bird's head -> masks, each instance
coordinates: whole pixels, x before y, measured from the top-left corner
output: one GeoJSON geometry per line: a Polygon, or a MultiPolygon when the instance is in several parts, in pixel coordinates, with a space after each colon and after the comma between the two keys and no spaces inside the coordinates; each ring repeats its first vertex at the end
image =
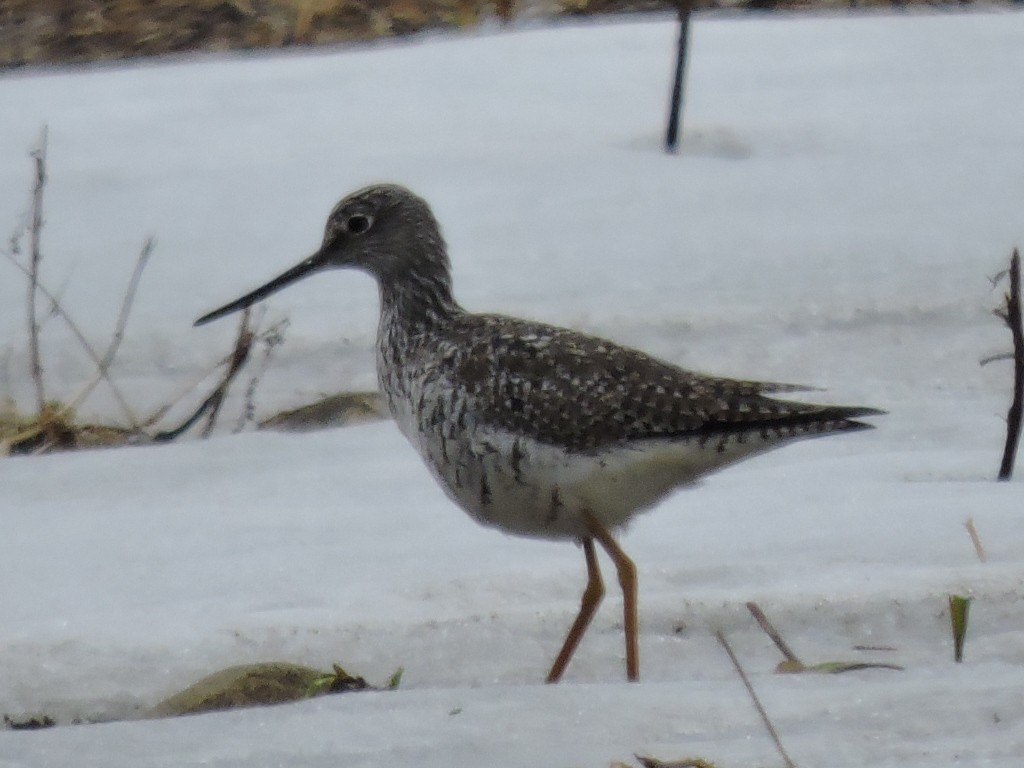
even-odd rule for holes
{"type": "Polygon", "coordinates": [[[198,326],[246,308],[310,274],[331,268],[354,268],[370,273],[382,285],[399,285],[407,281],[450,284],[450,269],[445,246],[438,224],[426,201],[399,185],[382,184],[367,187],[346,196],[332,210],[326,222],[322,244],[315,253],[282,274],[242,297],[201,317],[194,324],[198,326]]]}

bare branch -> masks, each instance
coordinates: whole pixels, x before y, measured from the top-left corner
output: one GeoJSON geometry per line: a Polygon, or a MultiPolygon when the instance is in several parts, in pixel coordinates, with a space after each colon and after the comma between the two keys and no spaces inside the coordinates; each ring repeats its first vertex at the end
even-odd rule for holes
{"type": "Polygon", "coordinates": [[[46,400],[39,346],[39,327],[36,311],[36,299],[41,251],[40,239],[43,222],[43,194],[46,178],[46,163],[47,129],[45,125],[42,130],[38,147],[30,153],[35,165],[35,181],[32,197],[29,230],[29,265],[28,269],[29,287],[27,307],[28,317],[30,371],[35,387],[38,413],[41,419],[46,400]]]}
{"type": "MultiPolygon", "coordinates": [[[[127,287],[112,338],[103,356],[97,363],[97,368],[92,378],[76,395],[65,409],[72,412],[85,400],[101,380],[106,377],[122,341],[126,325],[142,274],[155,247],[155,240],[151,235],[144,243],[138,257],[127,287]]],[[[133,413],[128,413],[132,429],[138,431],[140,427],[133,413]]]]}
{"type": "Polygon", "coordinates": [[[1012,475],[1021,429],[1022,415],[1024,415],[1024,324],[1022,318],[1020,291],[1020,253],[1015,248],[1011,257],[1009,272],[1010,290],[1006,297],[1005,314],[1004,320],[1009,328],[1013,337],[1014,377],[1013,398],[1007,415],[1007,431],[1002,460],[998,476],[998,480],[1009,480],[1012,475]]]}
{"type": "Polygon", "coordinates": [[[168,412],[182,400],[190,394],[208,377],[219,368],[229,363],[233,356],[233,352],[221,358],[213,365],[208,367],[203,373],[189,381],[174,394],[169,400],[143,419],[142,424],[143,428],[151,427],[165,417],[168,412]]]}
{"type": "Polygon", "coordinates": [[[218,395],[216,390],[202,402],[198,408],[177,427],[158,433],[153,436],[153,440],[157,442],[168,442],[176,439],[187,431],[199,421],[212,405],[218,395]]]}
{"type": "Polygon", "coordinates": [[[206,414],[207,421],[202,432],[202,437],[208,437],[212,431],[216,418],[230,385],[247,360],[252,346],[254,335],[249,326],[250,311],[248,307],[243,314],[235,347],[228,361],[228,368],[220,383],[195,411],[179,427],[154,435],[154,441],[172,441],[192,427],[206,414]]]}
{"type": "Polygon", "coordinates": [[[128,284],[116,325],[114,334],[101,362],[104,368],[108,368],[112,362],[123,339],[124,331],[138,287],[142,274],[155,247],[155,239],[150,235],[145,241],[140,252],[128,284]]]}
{"type": "Polygon", "coordinates": [[[995,274],[996,275],[988,277],[993,289],[1008,275],[1008,270],[1004,269],[995,274]]]}
{"type": "Polygon", "coordinates": [[[79,328],[62,307],[60,299],[42,285],[39,275],[39,268],[42,257],[41,246],[41,232],[43,224],[43,196],[46,180],[46,157],[48,130],[44,125],[38,147],[30,153],[35,165],[36,175],[28,224],[29,244],[29,258],[27,268],[14,257],[20,250],[20,236],[11,237],[11,252],[1,251],[26,277],[29,285],[28,302],[29,353],[31,375],[35,385],[38,415],[41,420],[46,402],[39,341],[41,325],[37,305],[37,295],[42,294],[51,304],[46,317],[59,316],[68,326],[96,367],[93,379],[61,410],[66,413],[73,411],[91,392],[101,380],[106,380],[134,430],[139,430],[138,421],[126,400],[110,378],[108,370],[121,342],[125,325],[142,272],[154,246],[153,238],[147,239],[140,254],[123,303],[114,336],[103,357],[99,356],[79,328]]]}
{"type": "Polygon", "coordinates": [[[749,602],[745,605],[763,630],[773,642],[788,662],[803,666],[798,658],[785,642],[781,636],[760,608],[755,602],[749,602]]]}
{"type": "Polygon", "coordinates": [[[241,432],[249,422],[254,421],[256,408],[255,401],[255,393],[261,377],[265,372],[276,348],[284,343],[284,333],[290,322],[285,319],[276,323],[265,331],[259,333],[257,337],[262,343],[262,352],[258,363],[254,364],[255,370],[251,376],[245,391],[244,406],[234,430],[235,433],[241,432]]]}
{"type": "MultiPolygon", "coordinates": [[[[58,299],[41,283],[37,282],[34,289],[50,302],[53,313],[60,317],[66,324],[80,344],[85,352],[97,367],[110,388],[119,404],[132,424],[136,424],[137,420],[131,408],[111,378],[108,371],[103,370],[101,363],[101,358],[95,349],[85,337],[78,325],[67,313],[60,304],[58,299]]],[[[27,277],[31,277],[28,268],[18,262],[13,255],[5,251],[0,251],[0,255],[5,257],[27,277]]]]}
{"type": "Polygon", "coordinates": [[[217,416],[225,398],[230,385],[239,371],[248,359],[252,346],[254,335],[249,326],[251,313],[248,307],[244,312],[240,323],[237,341],[228,369],[221,384],[214,393],[214,398],[210,406],[206,423],[200,435],[205,438],[211,434],[215,424],[217,416]]]}
{"type": "Polygon", "coordinates": [[[987,556],[975,526],[973,517],[969,517],[965,522],[964,525],[970,537],[979,561],[983,563],[987,561],[987,556]]]}
{"type": "Polygon", "coordinates": [[[991,363],[1006,360],[1013,360],[1014,358],[1013,353],[1000,353],[988,356],[979,360],[979,365],[982,367],[991,363]]]}
{"type": "Polygon", "coordinates": [[[752,686],[745,672],[733,650],[721,630],[717,630],[716,635],[719,642],[725,650],[748,692],[774,743],[787,768],[796,768],[795,764],[787,753],[775,728],[752,686]]]}

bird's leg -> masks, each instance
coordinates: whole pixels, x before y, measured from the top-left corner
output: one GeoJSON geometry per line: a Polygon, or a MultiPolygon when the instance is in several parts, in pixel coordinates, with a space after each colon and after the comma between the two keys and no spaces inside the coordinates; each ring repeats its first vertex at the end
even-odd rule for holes
{"type": "Polygon", "coordinates": [[[547,684],[558,682],[595,613],[605,593],[592,538],[581,539],[587,566],[588,580],[582,596],[580,610],[546,679],[547,684]]]}
{"type": "Polygon", "coordinates": [[[632,682],[639,679],[638,628],[637,595],[637,577],[635,564],[619,546],[610,533],[590,512],[585,511],[584,515],[590,532],[611,558],[617,570],[618,578],[623,593],[624,603],[624,631],[625,635],[627,679],[632,682]]]}

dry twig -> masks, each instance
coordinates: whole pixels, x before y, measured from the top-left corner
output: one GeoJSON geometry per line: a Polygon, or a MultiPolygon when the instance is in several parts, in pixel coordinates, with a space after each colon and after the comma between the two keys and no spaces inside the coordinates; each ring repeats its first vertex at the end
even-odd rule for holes
{"type": "Polygon", "coordinates": [[[757,621],[761,628],[773,642],[786,659],[777,666],[776,672],[789,674],[804,673],[815,673],[836,674],[869,669],[888,669],[900,671],[904,669],[898,665],[885,663],[852,661],[829,661],[808,665],[804,664],[789,647],[774,626],[756,603],[750,601],[745,605],[757,621]]]}
{"type": "MultiPolygon", "coordinates": [[[[262,343],[262,352],[257,363],[253,365],[254,371],[250,377],[245,391],[243,408],[235,427],[234,433],[241,432],[247,424],[255,421],[255,393],[261,377],[266,370],[275,349],[284,342],[284,333],[290,323],[286,318],[273,325],[265,331],[257,334],[256,338],[262,343]]],[[[255,324],[258,328],[259,321],[255,324]]]]}
{"type": "Polygon", "coordinates": [[[749,602],[745,605],[763,630],[773,642],[788,662],[796,665],[803,666],[798,658],[785,642],[781,636],[757,604],[753,602],[749,602]]]}
{"type": "Polygon", "coordinates": [[[643,768],[715,768],[715,764],[700,757],[689,757],[676,760],[666,761],[650,756],[646,756],[635,754],[634,756],[643,768]]]}
{"type": "Polygon", "coordinates": [[[37,405],[37,412],[41,419],[46,400],[42,374],[42,369],[39,344],[39,326],[36,310],[36,296],[41,256],[40,236],[43,223],[43,194],[46,177],[46,163],[47,129],[45,125],[42,130],[38,147],[30,153],[35,165],[35,183],[33,189],[29,227],[29,262],[28,271],[29,283],[27,307],[29,340],[30,372],[35,386],[37,405]]]}
{"type": "MultiPolygon", "coordinates": [[[[58,299],[41,283],[37,282],[34,289],[51,303],[50,311],[62,319],[93,363],[97,366],[97,370],[111,389],[118,403],[132,423],[136,422],[133,412],[123,395],[111,378],[108,371],[103,368],[100,355],[86,338],[78,325],[63,308],[58,299]]],[[[25,275],[30,278],[29,269],[17,261],[12,254],[6,251],[0,251],[0,255],[4,256],[25,275]]]]}
{"type": "MultiPolygon", "coordinates": [[[[63,445],[68,431],[73,445],[76,429],[66,420],[103,380],[107,383],[130,424],[130,434],[143,434],[167,414],[170,409],[203,380],[197,380],[172,401],[141,422],[111,378],[110,369],[122,343],[127,323],[144,270],[155,247],[155,240],[150,236],[143,244],[127,286],[112,336],[102,356],[96,350],[53,293],[39,280],[42,255],[40,234],[43,224],[43,194],[46,182],[47,130],[44,126],[38,147],[30,153],[35,165],[35,179],[30,210],[25,222],[10,240],[10,251],[0,248],[0,256],[4,256],[25,275],[28,285],[29,356],[37,403],[36,423],[16,437],[20,448],[37,453],[45,452],[57,445],[63,445]],[[93,375],[65,405],[47,404],[39,340],[44,321],[50,317],[60,317],[96,368],[93,375]],[[24,264],[18,257],[21,253],[21,239],[27,233],[29,242],[28,256],[24,264]],[[50,303],[49,311],[41,319],[38,304],[40,295],[50,303]]],[[[170,440],[187,430],[205,416],[204,437],[212,431],[229,386],[248,360],[256,335],[250,328],[248,310],[243,316],[238,338],[233,351],[210,371],[227,364],[227,370],[216,388],[180,427],[154,436],[155,440],[170,440]]],[[[260,336],[265,345],[264,363],[281,339],[280,325],[260,336]]],[[[250,408],[259,373],[249,383],[246,400],[250,408]]]]}
{"type": "Polygon", "coordinates": [[[721,630],[717,630],[716,635],[719,642],[725,650],[748,692],[752,701],[787,768],[796,768],[794,763],[787,753],[775,728],[752,686],[746,673],[730,645],[721,630]]]}
{"type": "Polygon", "coordinates": [[[987,556],[975,526],[973,517],[969,517],[965,522],[964,525],[970,537],[979,561],[983,563],[987,561],[987,556]]]}
{"type": "MultiPolygon", "coordinates": [[[[123,339],[125,329],[143,271],[155,247],[155,239],[151,236],[145,240],[128,283],[113,335],[109,344],[101,359],[96,362],[97,368],[92,378],[72,399],[65,410],[71,412],[86,399],[100,381],[108,377],[108,372],[123,339]]],[[[127,404],[122,403],[133,431],[142,431],[137,419],[127,404]]]]}
{"type": "Polygon", "coordinates": [[[127,287],[118,318],[114,333],[102,360],[103,367],[106,368],[110,366],[122,341],[126,324],[142,274],[155,247],[155,239],[150,235],[145,241],[141,249],[127,287]]]}
{"type": "Polygon", "coordinates": [[[249,326],[250,314],[248,307],[244,312],[240,322],[238,337],[229,365],[221,384],[211,396],[209,409],[206,423],[201,433],[202,438],[208,437],[212,432],[219,412],[231,383],[248,359],[255,336],[249,326]]]}
{"type": "Polygon", "coordinates": [[[169,411],[199,387],[199,385],[221,367],[228,364],[233,356],[232,352],[207,368],[184,385],[162,405],[142,420],[142,428],[152,427],[165,417],[169,411]]]}
{"type": "Polygon", "coordinates": [[[40,280],[39,269],[42,257],[41,244],[41,231],[43,224],[43,194],[47,177],[46,170],[47,129],[44,125],[38,147],[30,153],[35,165],[35,181],[28,224],[29,244],[28,267],[22,264],[14,257],[18,250],[18,236],[12,238],[12,252],[0,251],[25,275],[29,285],[28,300],[29,342],[30,369],[36,392],[37,418],[42,422],[46,403],[39,339],[41,324],[38,317],[37,296],[42,294],[50,303],[49,315],[61,317],[65,322],[86,353],[97,367],[94,377],[58,414],[51,414],[51,418],[60,418],[73,411],[91,392],[99,381],[106,380],[134,430],[139,429],[134,413],[121,393],[110,378],[108,370],[119,345],[141,273],[153,249],[152,237],[146,241],[132,277],[122,308],[114,338],[102,358],[63,308],[59,298],[46,288],[40,280]]]}
{"type": "Polygon", "coordinates": [[[998,476],[998,480],[1007,480],[1011,478],[1021,431],[1022,414],[1024,414],[1024,324],[1022,318],[1020,291],[1020,257],[1018,249],[1014,249],[1008,270],[1009,290],[1005,295],[1005,306],[993,312],[1001,318],[1011,331],[1013,343],[1014,377],[1013,397],[1007,418],[1007,431],[1002,460],[998,476]]]}
{"type": "Polygon", "coordinates": [[[163,442],[174,440],[193,426],[206,415],[206,423],[201,434],[205,439],[211,433],[221,406],[231,384],[249,357],[255,335],[249,327],[250,311],[248,307],[243,313],[234,350],[228,361],[228,368],[217,387],[184,422],[175,428],[155,435],[154,440],[163,442]]]}

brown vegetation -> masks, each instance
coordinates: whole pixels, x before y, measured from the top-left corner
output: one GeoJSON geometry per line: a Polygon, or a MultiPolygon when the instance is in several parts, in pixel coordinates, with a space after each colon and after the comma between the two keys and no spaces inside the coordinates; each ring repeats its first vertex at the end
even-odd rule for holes
{"type": "MultiPolygon", "coordinates": [[[[55,63],[79,63],[189,52],[273,48],[295,45],[316,45],[409,34],[426,29],[471,27],[486,18],[510,19],[516,15],[553,16],[664,10],[676,7],[681,0],[5,0],[0,5],[0,67],[55,63]]],[[[692,7],[761,10],[781,8],[834,8],[907,5],[903,0],[693,0],[692,7]]],[[[954,0],[937,0],[952,5],[963,4],[954,0]]],[[[934,4],[936,0],[910,0],[934,4]]]]}
{"type": "MultiPolygon", "coordinates": [[[[255,344],[261,345],[263,366],[283,340],[284,321],[264,330],[251,326],[249,310],[244,313],[233,350],[204,375],[203,381],[217,369],[225,369],[218,383],[186,420],[171,428],[161,427],[169,413],[203,382],[198,380],[147,417],[140,417],[122,393],[109,372],[122,342],[139,282],[155,246],[154,238],[146,238],[126,288],[117,322],[105,351],[101,354],[62,305],[61,300],[41,281],[39,266],[43,259],[40,237],[44,224],[43,207],[47,174],[46,165],[47,131],[43,129],[38,146],[30,152],[36,171],[27,222],[11,236],[9,249],[0,247],[0,256],[27,279],[27,327],[30,375],[35,389],[35,406],[31,414],[22,413],[9,395],[0,400],[0,456],[40,454],[63,450],[172,440],[203,422],[202,437],[210,435],[229,389],[249,360],[255,344]],[[95,367],[92,377],[65,403],[48,396],[41,350],[41,303],[47,316],[61,319],[95,367]],[[121,409],[124,425],[96,425],[77,422],[76,412],[100,383],[105,381],[121,409]]],[[[236,430],[254,420],[254,396],[261,370],[252,374],[246,391],[243,415],[236,430]]]]}
{"type": "Polygon", "coordinates": [[[0,64],[13,65],[64,62],[85,62],[195,51],[270,48],[299,44],[319,44],[405,34],[429,27],[463,26],[475,23],[486,5],[473,0],[234,0],[7,0],[0,8],[0,64]]]}

